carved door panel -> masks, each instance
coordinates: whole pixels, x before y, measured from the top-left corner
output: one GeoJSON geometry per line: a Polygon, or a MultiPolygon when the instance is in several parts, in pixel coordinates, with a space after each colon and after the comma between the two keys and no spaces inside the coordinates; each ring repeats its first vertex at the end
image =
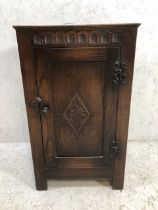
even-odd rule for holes
{"type": "Polygon", "coordinates": [[[83,61],[67,61],[65,62],[57,62],[49,64],[49,77],[51,81],[50,85],[52,92],[51,91],[54,113],[54,124],[56,140],[56,152],[58,156],[64,157],[75,156],[79,157],[90,156],[97,156],[101,155],[102,147],[103,125],[103,105],[102,101],[103,97],[104,80],[101,78],[104,78],[104,62],[90,61],[89,62],[83,61]]]}
{"type": "Polygon", "coordinates": [[[119,56],[119,48],[100,48],[96,49],[92,48],[81,48],[77,49],[61,49],[51,50],[37,49],[34,51],[36,76],[37,80],[38,94],[41,98],[40,107],[41,125],[43,136],[43,142],[46,166],[49,167],[57,167],[61,168],[68,167],[102,167],[112,165],[113,161],[109,155],[110,143],[115,140],[118,88],[113,81],[113,67],[115,60],[117,60],[119,56]]]}

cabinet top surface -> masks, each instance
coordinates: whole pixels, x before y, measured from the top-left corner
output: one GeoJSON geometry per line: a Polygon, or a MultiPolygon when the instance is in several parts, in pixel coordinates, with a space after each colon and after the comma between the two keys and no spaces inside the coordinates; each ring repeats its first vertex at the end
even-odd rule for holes
{"type": "Polygon", "coordinates": [[[79,28],[85,29],[89,28],[91,29],[96,28],[94,29],[100,28],[104,29],[105,27],[105,29],[112,28],[118,28],[127,29],[125,28],[131,29],[136,28],[140,26],[140,23],[125,23],[123,24],[106,24],[90,25],[35,25],[37,26],[33,25],[19,25],[13,26],[14,29],[19,30],[45,30],[58,29],[62,28],[60,29],[81,29],[79,28]]]}

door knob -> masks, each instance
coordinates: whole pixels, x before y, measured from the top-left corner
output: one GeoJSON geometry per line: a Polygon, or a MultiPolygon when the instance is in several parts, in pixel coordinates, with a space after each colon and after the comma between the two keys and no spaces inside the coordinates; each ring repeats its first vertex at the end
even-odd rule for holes
{"type": "Polygon", "coordinates": [[[42,113],[47,113],[49,110],[50,109],[46,106],[43,106],[41,110],[42,113]]]}
{"type": "Polygon", "coordinates": [[[49,111],[49,107],[47,105],[40,96],[34,96],[36,97],[32,100],[30,105],[35,108],[39,108],[40,112],[43,113],[47,113],[49,111]]]}
{"type": "Polygon", "coordinates": [[[30,105],[34,107],[37,107],[42,101],[41,97],[37,96],[35,96],[35,98],[31,101],[30,105]]]}

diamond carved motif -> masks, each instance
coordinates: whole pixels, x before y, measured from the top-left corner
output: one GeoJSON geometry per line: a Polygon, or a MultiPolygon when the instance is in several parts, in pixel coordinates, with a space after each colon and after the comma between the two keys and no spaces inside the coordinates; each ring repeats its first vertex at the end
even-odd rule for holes
{"type": "Polygon", "coordinates": [[[80,96],[79,93],[76,93],[73,97],[68,105],[65,110],[63,114],[65,119],[66,119],[70,126],[77,135],[79,134],[79,132],[83,127],[90,117],[90,113],[88,109],[83,101],[80,96]]]}

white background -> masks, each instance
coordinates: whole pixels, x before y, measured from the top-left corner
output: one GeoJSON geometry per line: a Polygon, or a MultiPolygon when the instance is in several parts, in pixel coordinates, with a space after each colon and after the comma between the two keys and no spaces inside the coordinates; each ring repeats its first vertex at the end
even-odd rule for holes
{"type": "Polygon", "coordinates": [[[158,14],[158,5],[157,0],[84,0],[41,0],[37,1],[29,0],[0,0],[0,142],[27,142],[29,139],[26,114],[24,100],[22,83],[15,30],[12,27],[12,25],[42,25],[65,24],[71,23],[76,24],[95,24],[118,23],[130,23],[137,22],[142,24],[138,29],[137,45],[135,63],[135,72],[134,76],[132,97],[131,110],[129,129],[129,140],[158,140],[158,14]]]}

